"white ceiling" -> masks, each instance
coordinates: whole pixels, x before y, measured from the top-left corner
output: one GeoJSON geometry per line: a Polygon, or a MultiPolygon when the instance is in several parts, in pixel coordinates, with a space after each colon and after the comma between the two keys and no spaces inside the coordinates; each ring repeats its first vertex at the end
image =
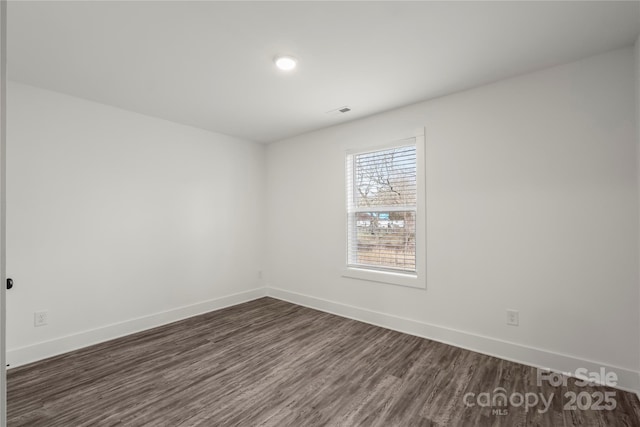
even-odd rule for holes
{"type": "Polygon", "coordinates": [[[21,1],[8,3],[8,57],[9,79],[117,106],[129,110],[256,141],[269,142],[497,80],[632,44],[640,31],[640,2],[220,2],[150,1],[138,2],[52,1],[42,2],[21,1]],[[281,52],[299,57],[299,67],[292,75],[279,72],[273,65],[272,58],[281,52]],[[324,112],[348,105],[353,111],[337,117],[324,112]]]}

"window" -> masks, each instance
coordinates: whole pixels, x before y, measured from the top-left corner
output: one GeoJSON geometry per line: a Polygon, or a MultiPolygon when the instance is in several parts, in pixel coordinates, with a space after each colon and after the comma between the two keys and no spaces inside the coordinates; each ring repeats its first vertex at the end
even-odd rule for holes
{"type": "Polygon", "coordinates": [[[421,137],[401,141],[379,149],[348,152],[346,158],[347,214],[347,259],[345,276],[376,281],[424,288],[424,266],[419,257],[424,255],[424,222],[419,219],[424,216],[423,207],[424,203],[423,168],[424,162],[420,161],[423,153],[421,137]]]}

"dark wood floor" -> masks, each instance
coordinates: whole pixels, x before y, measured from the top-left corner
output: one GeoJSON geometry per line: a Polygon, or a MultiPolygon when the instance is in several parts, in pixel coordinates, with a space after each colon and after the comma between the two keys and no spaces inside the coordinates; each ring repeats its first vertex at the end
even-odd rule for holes
{"type": "MultiPolygon", "coordinates": [[[[286,426],[640,426],[640,404],[635,394],[599,387],[577,387],[572,380],[566,387],[536,386],[536,369],[424,339],[392,331],[269,298],[263,298],[66,354],[8,371],[8,417],[10,426],[286,426]],[[555,393],[550,409],[541,414],[542,404],[525,411],[524,407],[494,407],[502,413],[492,413],[492,407],[469,407],[464,404],[466,393],[493,393],[496,387],[504,387],[507,393],[555,393]],[[614,411],[563,410],[565,392],[595,392],[614,391],[617,407],[614,411]]],[[[467,402],[477,402],[467,395],[467,402]]]]}

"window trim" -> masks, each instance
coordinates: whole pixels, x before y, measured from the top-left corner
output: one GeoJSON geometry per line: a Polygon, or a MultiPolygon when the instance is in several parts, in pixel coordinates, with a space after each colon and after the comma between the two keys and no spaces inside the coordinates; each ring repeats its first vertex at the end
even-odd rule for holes
{"type": "Polygon", "coordinates": [[[343,262],[342,277],[372,282],[390,284],[426,290],[426,189],[426,151],[424,134],[417,134],[413,136],[382,145],[350,149],[346,150],[344,154],[345,163],[344,174],[344,199],[345,224],[343,237],[345,241],[343,262]],[[349,216],[348,195],[347,182],[349,182],[348,170],[346,163],[348,156],[378,151],[396,147],[415,145],[416,149],[416,268],[416,273],[399,272],[348,265],[349,216]]]}

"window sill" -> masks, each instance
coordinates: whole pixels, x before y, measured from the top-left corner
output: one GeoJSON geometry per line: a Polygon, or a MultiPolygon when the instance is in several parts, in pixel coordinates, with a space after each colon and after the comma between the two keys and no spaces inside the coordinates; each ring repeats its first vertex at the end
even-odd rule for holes
{"type": "Polygon", "coordinates": [[[426,290],[426,285],[425,280],[421,280],[420,276],[413,274],[407,274],[373,270],[361,268],[347,267],[342,272],[342,277],[352,278],[356,279],[402,286],[426,290]]]}

